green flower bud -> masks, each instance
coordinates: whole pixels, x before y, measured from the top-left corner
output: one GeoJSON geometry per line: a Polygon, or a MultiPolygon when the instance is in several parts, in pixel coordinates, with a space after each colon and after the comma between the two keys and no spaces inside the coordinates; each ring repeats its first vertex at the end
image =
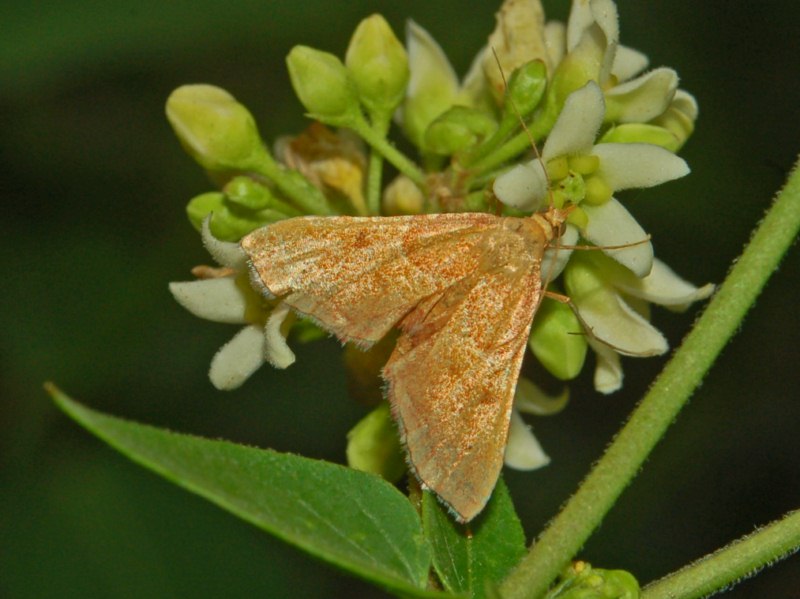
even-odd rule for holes
{"type": "Polygon", "coordinates": [[[580,323],[570,306],[545,297],[534,319],[528,346],[542,365],[552,374],[561,380],[569,380],[575,378],[580,372],[585,361],[588,344],[580,323]]]}
{"type": "Polygon", "coordinates": [[[335,55],[305,46],[295,46],[290,52],[286,60],[291,81],[298,98],[311,115],[318,120],[334,125],[343,125],[350,121],[358,111],[358,99],[356,90],[344,65],[335,55]]]}
{"type": "MultiPolygon", "coordinates": [[[[300,214],[297,210],[278,201],[271,205],[253,209],[235,201],[229,196],[224,193],[216,192],[209,192],[193,198],[188,204],[186,210],[190,221],[197,230],[201,229],[202,222],[210,213],[214,215],[210,225],[212,232],[217,239],[228,241],[237,241],[250,232],[264,225],[300,214]],[[280,208],[288,209],[288,213],[280,208]]],[[[240,177],[232,180],[234,188],[242,186],[246,177],[240,177]]],[[[231,186],[230,182],[226,187],[226,193],[231,186]]]]}
{"type": "Polygon", "coordinates": [[[248,176],[240,176],[232,178],[225,186],[224,191],[226,196],[229,201],[245,209],[256,211],[267,209],[276,210],[288,216],[299,216],[304,214],[292,206],[274,196],[271,190],[248,176]]]}
{"type": "Polygon", "coordinates": [[[584,200],[587,204],[596,206],[604,204],[610,200],[614,192],[602,177],[596,176],[590,176],[585,179],[585,193],[584,200]]]}
{"type": "Polygon", "coordinates": [[[204,168],[211,171],[230,170],[249,170],[256,166],[266,152],[252,116],[248,110],[226,91],[213,85],[184,85],[174,90],[166,102],[166,115],[185,150],[204,168]]]}
{"type": "Polygon", "coordinates": [[[400,175],[391,182],[384,190],[382,204],[384,214],[390,216],[409,214],[419,214],[423,212],[425,200],[422,190],[406,176],[400,175]]]}
{"type": "Polygon", "coordinates": [[[556,586],[548,595],[548,599],[637,599],[640,595],[640,587],[635,578],[627,572],[622,570],[608,570],[597,568],[593,568],[585,562],[576,562],[567,572],[556,586]]]}
{"type": "Polygon", "coordinates": [[[512,73],[508,85],[507,98],[514,106],[506,106],[505,110],[512,110],[517,118],[523,118],[532,113],[543,97],[547,84],[547,68],[542,60],[533,60],[521,66],[512,73]]]}
{"type": "Polygon", "coordinates": [[[186,208],[187,215],[191,223],[196,230],[200,231],[204,219],[211,213],[221,212],[225,197],[224,193],[218,192],[209,192],[197,196],[190,200],[186,208]]]}
{"type": "Polygon", "coordinates": [[[426,131],[424,139],[424,148],[437,154],[450,155],[474,145],[481,139],[489,136],[497,129],[497,123],[490,115],[481,111],[461,106],[454,106],[438,117],[432,122],[426,131]]]}
{"type": "Polygon", "coordinates": [[[595,172],[599,168],[600,160],[598,156],[591,154],[585,154],[581,155],[569,156],[568,161],[569,169],[572,170],[581,175],[589,175],[595,172]]]}
{"type": "Polygon", "coordinates": [[[409,78],[408,58],[404,47],[396,37],[385,19],[380,14],[375,14],[361,21],[351,38],[345,57],[345,63],[358,92],[361,101],[370,113],[390,115],[403,99],[409,78]]]}
{"type": "Polygon", "coordinates": [[[397,482],[405,473],[406,467],[396,427],[392,419],[388,403],[383,401],[379,406],[361,420],[348,432],[346,452],[348,463],[352,468],[379,475],[391,482],[397,482]]]}
{"type": "MultiPolygon", "coordinates": [[[[673,132],[666,128],[650,124],[632,123],[627,123],[609,129],[602,137],[598,143],[647,143],[660,146],[672,152],[676,152],[682,143],[677,136],[673,132]]],[[[680,119],[684,117],[677,117],[680,119]]]]}

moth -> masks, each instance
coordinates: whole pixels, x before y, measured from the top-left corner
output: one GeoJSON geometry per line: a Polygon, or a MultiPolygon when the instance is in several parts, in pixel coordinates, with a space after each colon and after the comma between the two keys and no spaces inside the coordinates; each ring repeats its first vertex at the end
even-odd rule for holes
{"type": "Polygon", "coordinates": [[[502,467],[514,394],[533,318],[543,296],[542,263],[546,249],[558,238],[569,210],[553,208],[529,217],[506,217],[483,213],[454,213],[388,217],[299,217],[280,221],[252,232],[241,240],[254,285],[268,298],[279,298],[300,315],[309,318],[342,340],[367,348],[395,326],[401,331],[395,348],[383,370],[387,396],[405,448],[409,465],[423,487],[432,490],[461,522],[468,522],[481,512],[490,497],[502,467]]]}

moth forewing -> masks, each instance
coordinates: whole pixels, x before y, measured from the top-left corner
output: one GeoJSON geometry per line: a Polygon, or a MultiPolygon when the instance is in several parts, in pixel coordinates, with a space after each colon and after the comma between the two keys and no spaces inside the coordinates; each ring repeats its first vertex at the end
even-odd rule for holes
{"type": "Polygon", "coordinates": [[[414,474],[464,521],[469,521],[483,509],[497,481],[502,465],[514,393],[532,320],[542,294],[541,258],[566,217],[564,211],[552,209],[531,218],[500,217],[483,213],[434,214],[399,217],[302,217],[281,221],[248,234],[240,243],[248,256],[253,277],[265,294],[280,298],[300,314],[309,317],[341,339],[367,345],[380,339],[396,324],[402,332],[383,372],[389,398],[414,474]]]}

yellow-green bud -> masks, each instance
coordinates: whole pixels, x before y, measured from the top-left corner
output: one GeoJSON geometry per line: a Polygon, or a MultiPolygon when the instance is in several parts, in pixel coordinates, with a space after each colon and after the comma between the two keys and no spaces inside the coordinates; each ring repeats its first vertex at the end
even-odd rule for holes
{"type": "Polygon", "coordinates": [[[541,101],[547,86],[547,68],[542,60],[533,60],[521,66],[512,73],[508,85],[508,99],[514,105],[505,107],[505,111],[512,110],[519,118],[523,118],[531,114],[541,101]]]}
{"type": "Polygon", "coordinates": [[[379,475],[392,482],[396,482],[405,474],[406,468],[396,426],[392,420],[388,403],[383,401],[379,406],[357,423],[354,428],[349,431],[346,452],[348,463],[352,468],[379,475]]]}
{"type": "Polygon", "coordinates": [[[581,175],[589,175],[595,172],[599,168],[600,160],[598,156],[590,154],[583,155],[579,155],[568,157],[569,169],[581,175]]]}
{"type": "Polygon", "coordinates": [[[573,225],[580,230],[584,230],[588,224],[589,219],[587,214],[584,210],[577,206],[574,206],[567,218],[567,222],[573,225]]]}
{"type": "Polygon", "coordinates": [[[399,175],[385,188],[383,196],[383,213],[390,216],[414,214],[421,214],[424,208],[424,197],[423,193],[417,185],[410,179],[404,175],[399,175]]]}
{"type": "Polygon", "coordinates": [[[404,47],[394,34],[387,22],[381,15],[375,14],[361,21],[351,38],[345,57],[345,64],[356,87],[361,101],[370,113],[389,115],[402,101],[409,78],[408,58],[404,47]]]}
{"type": "Polygon", "coordinates": [[[190,200],[186,207],[187,215],[191,223],[196,230],[200,231],[204,219],[211,213],[215,213],[221,211],[226,196],[220,192],[209,192],[197,196],[190,200]]]}
{"type": "Polygon", "coordinates": [[[546,165],[547,174],[551,181],[557,181],[563,179],[569,175],[569,164],[567,156],[559,156],[559,157],[549,160],[546,165]]]}
{"type": "Polygon", "coordinates": [[[611,199],[613,192],[605,180],[598,176],[590,176],[585,179],[585,195],[584,200],[587,204],[596,206],[604,204],[611,199]]]}
{"type": "Polygon", "coordinates": [[[489,136],[496,130],[497,124],[493,117],[482,111],[461,106],[454,106],[434,120],[427,129],[424,139],[424,148],[437,154],[450,155],[475,144],[481,139],[489,136]]]}
{"type": "Polygon", "coordinates": [[[529,341],[529,346],[536,357],[549,372],[561,380],[568,380],[576,377],[582,369],[586,356],[588,344],[579,321],[569,306],[545,297],[540,307],[533,324],[529,341]]]}
{"type": "MultiPolygon", "coordinates": [[[[660,146],[670,151],[675,152],[680,147],[681,143],[674,133],[666,128],[650,124],[632,123],[626,123],[612,128],[603,135],[598,143],[647,143],[660,146]]],[[[679,116],[678,119],[685,118],[679,116]]]]}
{"type": "Polygon", "coordinates": [[[224,187],[224,191],[229,200],[245,208],[256,210],[268,207],[271,203],[274,197],[269,189],[247,176],[239,176],[230,180],[224,187]]]}
{"type": "Polygon", "coordinates": [[[358,110],[358,101],[356,89],[348,74],[347,70],[341,60],[332,54],[304,46],[295,46],[288,55],[286,60],[291,81],[296,94],[306,109],[314,118],[333,125],[346,124],[358,110]]]}
{"type": "Polygon", "coordinates": [[[210,171],[235,170],[246,170],[254,168],[266,152],[251,113],[225,90],[211,85],[200,84],[182,86],[173,91],[166,102],[166,115],[181,143],[188,153],[204,168],[210,171]]]}
{"type": "Polygon", "coordinates": [[[640,595],[640,586],[634,577],[628,572],[621,570],[608,570],[597,568],[593,568],[585,562],[577,562],[567,572],[556,586],[558,591],[551,595],[552,599],[637,599],[640,595]]]}

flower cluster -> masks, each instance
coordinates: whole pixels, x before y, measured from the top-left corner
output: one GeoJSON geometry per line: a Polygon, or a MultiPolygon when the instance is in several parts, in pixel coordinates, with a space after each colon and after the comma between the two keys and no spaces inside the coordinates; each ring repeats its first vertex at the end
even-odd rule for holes
{"type": "MultiPolygon", "coordinates": [[[[552,289],[563,291],[569,302],[544,299],[534,322],[529,345],[536,358],[559,380],[573,379],[582,369],[589,348],[595,353],[594,388],[606,394],[622,386],[621,356],[647,357],[665,353],[667,340],[649,321],[650,303],[680,310],[712,294],[713,285],[698,288],[684,281],[655,256],[647,233],[614,194],[620,190],[653,186],[688,174],[688,165],[675,154],[692,132],[698,109],[692,96],[678,88],[678,75],[668,67],[646,71],[647,56],[620,44],[617,11],[613,0],[574,0],[567,24],[546,20],[538,0],[505,1],[497,15],[497,24],[463,80],[459,80],[440,46],[422,27],[410,21],[404,46],[379,14],[363,20],[352,36],[344,59],[306,46],[295,47],[286,58],[292,85],[314,124],[298,136],[278,140],[271,152],[262,140],[251,114],[226,91],[205,84],[179,87],[167,101],[167,116],[185,149],[221,187],[190,200],[187,213],[219,267],[197,267],[198,281],[171,283],[173,296],[192,313],[206,319],[244,326],[213,358],[209,378],[218,389],[236,389],[265,362],[284,369],[295,360],[285,340],[288,334],[301,341],[319,336],[321,331],[250,289],[243,253],[236,242],[250,231],[281,219],[307,214],[391,215],[451,211],[497,211],[519,217],[554,206],[570,208],[566,229],[555,247],[548,249],[543,271],[552,289]],[[393,118],[420,154],[415,161],[400,153],[387,138],[393,118]],[[399,174],[384,186],[383,166],[387,161],[399,174]],[[590,244],[598,251],[575,251],[590,244]]],[[[520,469],[534,469],[549,461],[518,412],[545,414],[561,410],[567,397],[548,398],[525,378],[519,380],[505,463],[520,469]]],[[[384,473],[397,470],[395,457],[375,464],[372,441],[385,438],[389,412],[381,406],[351,432],[348,454],[352,465],[384,473]]],[[[377,374],[373,359],[349,359],[350,368],[377,374]]]]}

